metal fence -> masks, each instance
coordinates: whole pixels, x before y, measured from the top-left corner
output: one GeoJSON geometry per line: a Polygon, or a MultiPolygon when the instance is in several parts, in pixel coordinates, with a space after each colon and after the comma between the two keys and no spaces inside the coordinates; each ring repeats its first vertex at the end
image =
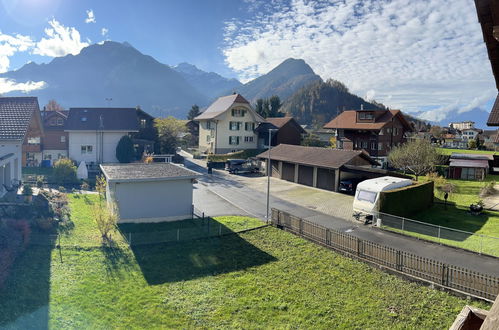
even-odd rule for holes
{"type": "Polygon", "coordinates": [[[427,258],[422,257],[369,241],[363,240],[351,235],[324,227],[276,209],[272,209],[272,224],[315,242],[363,260],[376,264],[418,280],[423,280],[436,285],[491,301],[495,299],[499,291],[499,278],[493,276],[482,274],[463,268],[447,264],[427,258]]]}
{"type": "Polygon", "coordinates": [[[393,230],[404,234],[418,237],[435,241],[439,243],[458,247],[470,250],[475,251],[481,254],[486,254],[495,256],[499,256],[499,238],[460,230],[436,225],[406,218],[379,212],[376,218],[381,219],[381,227],[389,230],[393,230]]]}

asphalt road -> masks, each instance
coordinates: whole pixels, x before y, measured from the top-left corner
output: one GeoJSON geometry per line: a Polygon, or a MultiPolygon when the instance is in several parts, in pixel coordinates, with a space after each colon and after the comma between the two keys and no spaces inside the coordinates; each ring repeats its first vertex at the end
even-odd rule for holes
{"type": "MultiPolygon", "coordinates": [[[[499,258],[478,255],[474,253],[420,240],[413,238],[381,230],[355,222],[333,217],[298,205],[287,202],[275,196],[270,196],[270,206],[335,230],[346,232],[359,238],[386,245],[393,248],[461,267],[470,269],[481,273],[499,276],[499,258]]],[[[195,207],[203,211],[209,216],[226,215],[247,215],[259,218],[264,222],[266,219],[266,194],[248,187],[240,180],[233,176],[221,171],[214,171],[214,174],[207,174],[207,170],[186,157],[185,166],[203,174],[195,186],[194,199],[195,207]]]]}

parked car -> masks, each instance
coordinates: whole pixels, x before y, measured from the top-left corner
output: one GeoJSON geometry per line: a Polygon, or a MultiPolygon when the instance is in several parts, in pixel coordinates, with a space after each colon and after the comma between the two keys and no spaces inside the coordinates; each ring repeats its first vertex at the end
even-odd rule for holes
{"type": "Polygon", "coordinates": [[[339,186],[339,191],[343,193],[350,194],[354,195],[358,184],[365,179],[357,178],[351,178],[353,179],[349,179],[341,180],[339,186]]]}
{"type": "Polygon", "coordinates": [[[258,165],[254,159],[230,159],[226,161],[225,171],[226,169],[230,174],[246,173],[255,173],[259,171],[258,165]]]}

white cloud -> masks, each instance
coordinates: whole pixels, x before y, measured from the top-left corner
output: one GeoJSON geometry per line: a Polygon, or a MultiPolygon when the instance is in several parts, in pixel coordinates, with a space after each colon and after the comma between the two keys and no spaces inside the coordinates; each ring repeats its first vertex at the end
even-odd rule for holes
{"type": "Polygon", "coordinates": [[[33,82],[35,81],[30,81],[23,83],[18,83],[14,80],[4,78],[0,78],[0,94],[3,94],[15,91],[20,91],[24,93],[28,93],[34,90],[42,89],[42,88],[46,87],[46,83],[43,81],[33,82]]]}
{"type": "Polygon", "coordinates": [[[369,101],[370,101],[374,100],[376,93],[373,89],[371,89],[366,92],[366,94],[365,99],[369,101]]]}
{"type": "Polygon", "coordinates": [[[63,56],[69,54],[78,55],[81,49],[89,45],[89,42],[82,41],[80,34],[74,27],[66,27],[54,19],[48,22],[51,28],[46,28],[45,31],[47,38],[43,38],[37,43],[32,53],[44,56],[57,57],[63,56]]]}
{"type": "Polygon", "coordinates": [[[106,28],[102,28],[101,30],[101,34],[102,36],[106,36],[108,34],[109,30],[106,28]]]}
{"type": "MultiPolygon", "coordinates": [[[[323,79],[332,78],[342,81],[355,93],[368,96],[375,91],[376,100],[392,107],[414,112],[430,108],[436,108],[427,116],[441,112],[445,116],[452,111],[469,111],[471,106],[481,106],[492,97],[495,91],[494,81],[473,2],[466,0],[348,0],[331,2],[324,0],[311,1],[293,0],[287,5],[273,2],[270,10],[263,1],[252,19],[245,21],[232,20],[226,23],[223,52],[227,65],[238,73],[241,80],[246,81],[267,72],[287,58],[291,57],[304,59],[323,79]]],[[[256,1],[251,1],[252,9],[256,6],[256,1]]]]}
{"type": "Polygon", "coordinates": [[[93,10],[88,10],[86,11],[87,15],[87,18],[85,19],[85,23],[96,23],[95,15],[94,14],[93,10]]]}
{"type": "Polygon", "coordinates": [[[34,45],[34,44],[30,37],[17,34],[13,36],[12,35],[2,34],[0,31],[0,73],[5,72],[9,69],[10,63],[9,57],[13,56],[15,53],[27,51],[28,49],[34,45]]]}

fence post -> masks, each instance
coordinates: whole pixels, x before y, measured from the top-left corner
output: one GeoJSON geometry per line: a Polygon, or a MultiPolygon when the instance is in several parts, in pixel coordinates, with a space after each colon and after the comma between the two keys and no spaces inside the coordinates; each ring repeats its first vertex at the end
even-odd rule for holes
{"type": "Polygon", "coordinates": [[[179,241],[180,232],[180,228],[178,228],[177,231],[177,241],[179,241]]]}
{"type": "Polygon", "coordinates": [[[479,254],[482,254],[483,250],[483,237],[485,236],[481,235],[480,236],[480,247],[479,254]]]}
{"type": "Polygon", "coordinates": [[[438,226],[438,241],[440,245],[441,243],[441,226],[438,226]]]}
{"type": "Polygon", "coordinates": [[[194,218],[194,206],[192,203],[191,208],[191,220],[195,219],[194,218]]]}
{"type": "Polygon", "coordinates": [[[446,264],[442,264],[442,269],[441,280],[441,284],[445,286],[447,286],[446,280],[447,276],[446,275],[446,270],[448,273],[448,270],[446,264]]]}
{"type": "Polygon", "coordinates": [[[330,245],[330,231],[327,227],[326,230],[326,245],[330,245]]]}
{"type": "Polygon", "coordinates": [[[301,236],[303,232],[303,219],[301,218],[299,218],[300,222],[299,223],[299,232],[301,236]]]}
{"type": "Polygon", "coordinates": [[[219,236],[221,236],[221,233],[222,229],[221,224],[219,224],[219,236]]]}
{"type": "Polygon", "coordinates": [[[401,230],[404,231],[405,218],[402,218],[402,223],[401,230]]]}
{"type": "Polygon", "coordinates": [[[401,252],[402,251],[398,250],[396,252],[396,269],[399,271],[403,270],[402,269],[402,257],[401,252]]]}
{"type": "Polygon", "coordinates": [[[203,222],[205,218],[205,214],[203,211],[202,213],[202,218],[203,222]]]}
{"type": "Polygon", "coordinates": [[[362,255],[362,240],[359,238],[357,238],[357,255],[360,256],[362,255]]]}

